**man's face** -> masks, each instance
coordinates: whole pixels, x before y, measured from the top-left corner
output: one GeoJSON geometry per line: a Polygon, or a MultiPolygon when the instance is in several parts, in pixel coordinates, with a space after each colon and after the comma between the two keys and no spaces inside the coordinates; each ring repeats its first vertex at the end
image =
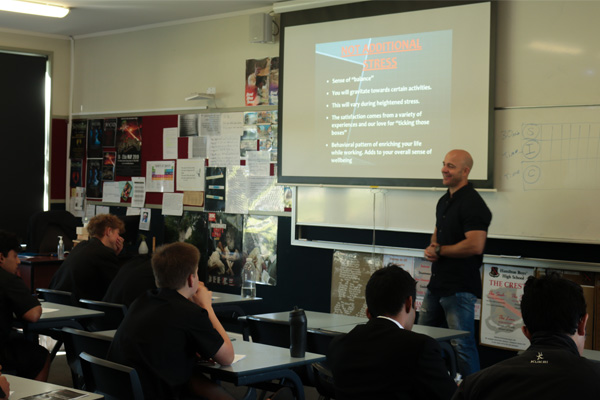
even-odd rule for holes
{"type": "Polygon", "coordinates": [[[0,253],[0,267],[10,273],[16,275],[17,273],[19,263],[20,265],[20,260],[18,257],[18,253],[14,250],[10,250],[7,256],[4,256],[4,254],[0,253]]]}
{"type": "Polygon", "coordinates": [[[109,245],[113,250],[117,251],[118,248],[117,243],[123,239],[120,236],[120,231],[119,229],[107,228],[107,237],[109,245]]]}
{"type": "Polygon", "coordinates": [[[463,182],[466,178],[466,167],[462,158],[454,152],[449,152],[446,156],[443,162],[443,165],[441,170],[443,179],[443,185],[452,188],[457,186],[463,182]]]}

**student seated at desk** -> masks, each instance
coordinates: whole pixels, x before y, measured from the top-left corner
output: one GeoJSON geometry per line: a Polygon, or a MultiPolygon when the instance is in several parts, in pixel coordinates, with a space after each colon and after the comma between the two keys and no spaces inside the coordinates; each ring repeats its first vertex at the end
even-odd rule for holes
{"type": "Polygon", "coordinates": [[[13,314],[18,318],[28,322],[37,322],[42,315],[42,308],[37,298],[33,297],[25,284],[18,274],[20,242],[16,235],[5,231],[0,231],[0,364],[6,369],[14,371],[16,375],[31,379],[46,381],[48,376],[50,361],[49,352],[43,347],[26,339],[22,334],[12,329],[13,321],[13,314]]]}
{"type": "Polygon", "coordinates": [[[524,323],[522,330],[531,343],[529,348],[520,355],[498,363],[465,378],[456,393],[453,399],[484,399],[488,400],[525,399],[600,399],[600,364],[582,357],[585,341],[585,334],[588,317],[582,287],[553,273],[540,278],[530,277],[525,284],[524,291],[521,302],[521,310],[524,323]]]}
{"type": "Polygon", "coordinates": [[[50,284],[51,289],[66,291],[72,293],[72,301],[74,306],[78,306],[79,299],[102,300],[109,285],[117,273],[119,268],[118,255],[123,248],[123,238],[119,235],[125,231],[124,223],[117,216],[109,214],[100,214],[92,218],[87,225],[87,229],[91,238],[76,245],[53,277],[50,284]]]}
{"type": "Polygon", "coordinates": [[[134,301],[116,333],[109,351],[108,360],[134,367],[139,374],[146,400],[159,399],[177,399],[186,394],[198,395],[208,399],[233,399],[223,389],[194,369],[198,359],[198,355],[204,359],[211,359],[223,365],[232,364],[234,357],[233,346],[226,332],[218,320],[212,307],[212,294],[199,279],[197,274],[200,254],[197,248],[190,244],[178,242],[160,247],[152,257],[152,265],[158,289],[147,292],[134,301]]]}
{"type": "Polygon", "coordinates": [[[415,318],[414,302],[416,294],[416,283],[409,273],[394,265],[389,265],[373,273],[366,286],[366,295],[368,323],[364,325],[358,325],[346,335],[336,337],[330,345],[327,360],[332,370],[337,400],[359,399],[363,400],[376,399],[420,399],[425,400],[450,399],[457,388],[446,367],[438,343],[431,337],[411,331],[415,318]]]}
{"type": "Polygon", "coordinates": [[[109,286],[102,300],[102,301],[111,303],[124,304],[128,309],[135,299],[148,290],[156,289],[155,279],[153,273],[151,265],[151,256],[147,254],[143,254],[135,257],[120,267],[119,271],[109,286]]]}

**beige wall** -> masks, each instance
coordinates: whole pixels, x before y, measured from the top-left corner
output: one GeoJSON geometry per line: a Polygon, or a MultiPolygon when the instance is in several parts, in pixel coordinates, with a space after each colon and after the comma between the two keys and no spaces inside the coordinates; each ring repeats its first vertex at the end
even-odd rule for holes
{"type": "Polygon", "coordinates": [[[52,99],[52,115],[55,116],[63,117],[68,115],[69,101],[70,59],[70,40],[67,38],[50,37],[29,35],[9,32],[0,32],[0,50],[19,51],[40,54],[45,54],[51,57],[52,99]]]}
{"type": "Polygon", "coordinates": [[[278,56],[278,44],[251,44],[248,39],[249,19],[247,15],[239,16],[95,37],[82,38],[75,41],[75,71],[73,112],[80,114],[179,109],[207,105],[206,101],[187,101],[183,100],[195,92],[205,92],[208,87],[216,87],[217,108],[242,107],[244,103],[245,59],[278,56]]]}

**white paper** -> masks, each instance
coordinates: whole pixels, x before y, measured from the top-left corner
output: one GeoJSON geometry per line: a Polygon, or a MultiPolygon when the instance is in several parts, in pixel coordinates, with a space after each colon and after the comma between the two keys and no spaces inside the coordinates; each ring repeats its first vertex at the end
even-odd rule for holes
{"type": "Polygon", "coordinates": [[[146,181],[146,192],[174,192],[174,177],[175,161],[155,161],[151,162],[147,162],[146,181]]]}
{"type": "Polygon", "coordinates": [[[107,203],[120,203],[121,197],[121,192],[119,186],[119,182],[103,182],[102,202],[107,203]]]}
{"type": "Polygon", "coordinates": [[[107,214],[111,213],[110,212],[110,207],[108,206],[102,206],[98,205],[97,207],[96,205],[96,215],[107,214]]]}
{"type": "Polygon", "coordinates": [[[177,140],[178,134],[178,128],[163,128],[163,159],[168,160],[177,158],[177,154],[178,144],[177,140]]]}
{"type": "Polygon", "coordinates": [[[249,168],[249,176],[270,176],[270,153],[265,151],[249,151],[247,154],[247,164],[249,168]]]}
{"type": "Polygon", "coordinates": [[[188,158],[208,158],[208,137],[198,136],[200,137],[193,137],[189,138],[190,142],[188,144],[188,158]]]}
{"type": "Polygon", "coordinates": [[[176,177],[176,185],[178,191],[204,191],[205,173],[204,167],[205,163],[205,159],[181,159],[177,160],[176,177]]]}
{"type": "Polygon", "coordinates": [[[277,184],[276,177],[272,176],[251,176],[247,178],[247,185],[248,209],[254,211],[271,211],[278,212],[284,210],[284,187],[277,184]]]}
{"type": "Polygon", "coordinates": [[[183,193],[164,193],[163,196],[162,211],[162,215],[166,215],[181,216],[183,213],[183,193]]]}
{"type": "Polygon", "coordinates": [[[143,207],[145,202],[145,177],[132,177],[132,186],[133,184],[132,197],[131,206],[139,208],[143,207]]]}
{"type": "Polygon", "coordinates": [[[244,112],[237,112],[233,113],[225,113],[221,114],[221,135],[234,135],[241,136],[243,132],[244,128],[244,112]]]}
{"type": "Polygon", "coordinates": [[[394,264],[400,267],[406,271],[414,278],[414,257],[408,257],[395,255],[383,254],[383,265],[386,266],[389,264],[394,264]]]}
{"type": "Polygon", "coordinates": [[[248,189],[248,168],[245,166],[238,166],[240,165],[227,168],[226,175],[227,175],[225,196],[226,200],[225,209],[225,213],[238,214],[248,214],[248,199],[247,195],[248,189]]]}
{"type": "Polygon", "coordinates": [[[96,206],[91,204],[86,204],[85,213],[85,217],[89,219],[95,216],[96,214],[96,206]]]}
{"type": "Polygon", "coordinates": [[[220,132],[220,125],[221,119],[220,114],[216,113],[212,113],[208,114],[200,114],[200,135],[205,136],[209,136],[218,135],[220,132]]]}
{"type": "Polygon", "coordinates": [[[139,229],[142,230],[149,231],[150,229],[151,217],[151,210],[148,208],[142,208],[140,214],[141,216],[139,225],[139,229]]]}
{"type": "Polygon", "coordinates": [[[216,167],[225,167],[229,166],[240,165],[240,137],[236,136],[211,136],[209,143],[209,165],[216,167]]]}

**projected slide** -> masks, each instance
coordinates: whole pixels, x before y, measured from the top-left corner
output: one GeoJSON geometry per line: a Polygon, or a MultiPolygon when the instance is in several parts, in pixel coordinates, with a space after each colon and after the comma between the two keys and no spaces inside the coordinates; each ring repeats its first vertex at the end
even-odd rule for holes
{"type": "Polygon", "coordinates": [[[315,131],[317,135],[315,142],[323,151],[330,152],[330,164],[350,164],[354,166],[392,166],[399,161],[393,159],[421,158],[432,154],[435,146],[447,149],[450,143],[450,109],[452,41],[452,31],[442,31],[316,44],[315,131]]]}

